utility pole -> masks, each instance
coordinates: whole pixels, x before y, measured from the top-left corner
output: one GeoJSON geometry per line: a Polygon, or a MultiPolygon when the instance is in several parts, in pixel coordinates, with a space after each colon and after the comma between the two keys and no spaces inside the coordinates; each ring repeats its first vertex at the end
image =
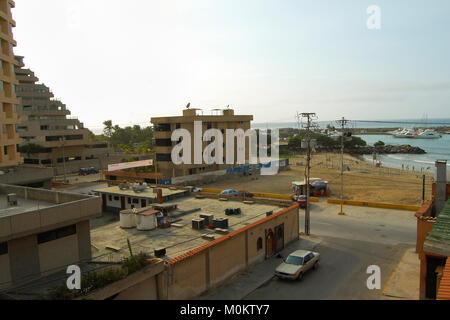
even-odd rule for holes
{"type": "Polygon", "coordinates": [[[343,117],[342,119],[337,121],[341,126],[342,130],[341,139],[341,175],[340,173],[341,178],[340,199],[340,211],[337,215],[345,215],[344,211],[343,210],[343,205],[344,199],[343,201],[343,196],[344,188],[343,190],[344,182],[344,149],[345,129],[345,125],[350,121],[348,120],[347,120],[343,117]]]}
{"type": "Polygon", "coordinates": [[[311,132],[310,130],[313,118],[317,118],[315,113],[302,113],[300,117],[306,118],[307,122],[306,123],[306,130],[305,139],[307,151],[307,158],[305,172],[306,194],[306,199],[305,220],[305,234],[310,236],[310,173],[311,151],[311,132]]]}

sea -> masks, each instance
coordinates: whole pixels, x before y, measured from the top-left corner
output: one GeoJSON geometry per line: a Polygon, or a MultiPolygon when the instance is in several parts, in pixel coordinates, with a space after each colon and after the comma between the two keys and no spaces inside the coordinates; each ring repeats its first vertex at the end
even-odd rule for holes
{"type": "MultiPolygon", "coordinates": [[[[447,177],[450,181],[450,134],[443,134],[441,139],[413,139],[397,138],[387,133],[382,135],[358,135],[370,145],[382,140],[386,145],[408,145],[419,147],[428,153],[422,155],[404,154],[382,155],[377,155],[377,160],[381,161],[382,166],[419,172],[424,172],[435,173],[435,160],[447,160],[447,177]]],[[[352,121],[347,124],[348,128],[408,128],[417,127],[422,128],[433,127],[450,126],[450,118],[442,119],[428,119],[425,121],[422,119],[406,119],[363,121],[352,121]]],[[[293,128],[299,128],[298,123],[290,122],[292,123],[254,123],[251,128],[258,129],[293,128]]],[[[326,128],[328,124],[338,127],[337,122],[327,121],[321,121],[316,123],[322,128],[326,128]]],[[[366,155],[365,160],[369,162],[373,161],[373,155],[366,155]]]]}

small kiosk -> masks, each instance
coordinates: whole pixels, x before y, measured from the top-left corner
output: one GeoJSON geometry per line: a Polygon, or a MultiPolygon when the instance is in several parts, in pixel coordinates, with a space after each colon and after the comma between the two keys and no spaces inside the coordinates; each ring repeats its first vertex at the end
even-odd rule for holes
{"type": "MultiPolygon", "coordinates": [[[[309,191],[310,189],[310,196],[329,196],[328,183],[328,181],[323,181],[319,178],[310,178],[309,191]]],[[[292,182],[292,189],[294,196],[297,196],[306,195],[306,182],[304,181],[296,181],[292,182]]]]}

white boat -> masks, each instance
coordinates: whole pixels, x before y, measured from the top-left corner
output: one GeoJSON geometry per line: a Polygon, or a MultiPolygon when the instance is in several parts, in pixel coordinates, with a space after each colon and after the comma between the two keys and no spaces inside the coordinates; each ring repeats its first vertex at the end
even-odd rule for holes
{"type": "Polygon", "coordinates": [[[397,138],[413,138],[419,134],[419,132],[418,130],[414,128],[410,129],[405,128],[399,132],[398,131],[392,135],[397,138]]]}
{"type": "Polygon", "coordinates": [[[401,138],[420,139],[434,139],[441,138],[442,136],[434,130],[430,129],[422,130],[415,129],[417,128],[407,129],[406,128],[400,131],[400,129],[396,131],[393,132],[393,136],[397,138],[401,138]]]}
{"type": "Polygon", "coordinates": [[[415,137],[415,138],[420,139],[437,139],[442,137],[441,135],[434,130],[428,129],[420,133],[416,136],[415,137]]]}

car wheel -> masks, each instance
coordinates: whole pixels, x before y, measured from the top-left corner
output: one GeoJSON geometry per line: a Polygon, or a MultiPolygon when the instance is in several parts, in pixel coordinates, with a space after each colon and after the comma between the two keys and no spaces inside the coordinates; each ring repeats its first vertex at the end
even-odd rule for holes
{"type": "Polygon", "coordinates": [[[298,281],[301,281],[303,278],[303,272],[300,272],[297,278],[298,281]]]}
{"type": "Polygon", "coordinates": [[[313,267],[315,271],[316,270],[317,270],[319,266],[319,262],[317,261],[314,265],[313,267]]]}

